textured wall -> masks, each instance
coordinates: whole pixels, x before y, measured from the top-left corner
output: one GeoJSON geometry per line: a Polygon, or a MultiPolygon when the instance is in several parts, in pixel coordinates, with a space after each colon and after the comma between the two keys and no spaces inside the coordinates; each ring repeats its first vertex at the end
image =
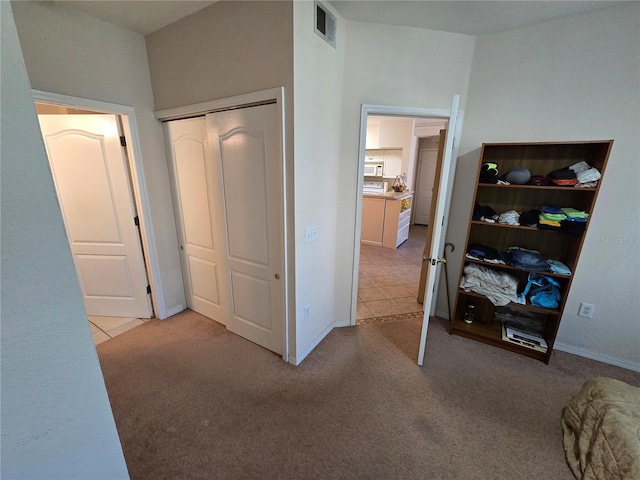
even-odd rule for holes
{"type": "MultiPolygon", "coordinates": [[[[484,142],[513,141],[550,141],[604,139],[615,140],[604,179],[565,310],[557,339],[560,348],[640,370],[640,323],[637,311],[640,286],[640,219],[638,215],[640,168],[638,135],[640,124],[640,3],[627,4],[499,34],[478,37],[474,58],[448,236],[448,240],[458,244],[464,239],[480,146],[484,142]],[[577,317],[580,302],[596,304],[593,320],[577,317]]],[[[451,272],[459,272],[462,251],[456,251],[455,261],[450,264],[451,272]]]]}
{"type": "Polygon", "coordinates": [[[55,478],[74,479],[101,478],[121,479],[129,478],[83,305],[41,136],[9,2],[1,2],[1,31],[2,88],[0,125],[1,135],[1,301],[2,305],[1,320],[1,420],[2,478],[35,480],[55,478]]]}
{"type": "Polygon", "coordinates": [[[154,107],[144,39],[142,36],[54,2],[15,2],[13,6],[19,35],[30,82],[34,89],[134,107],[141,150],[140,162],[144,176],[151,218],[144,219],[154,238],[157,251],[157,265],[166,311],[180,311],[185,305],[182,277],[161,124],[154,117],[154,107]]]}

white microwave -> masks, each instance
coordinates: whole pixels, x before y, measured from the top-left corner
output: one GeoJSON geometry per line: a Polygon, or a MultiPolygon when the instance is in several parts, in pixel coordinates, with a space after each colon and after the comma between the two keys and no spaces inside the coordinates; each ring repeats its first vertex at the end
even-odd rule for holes
{"type": "Polygon", "coordinates": [[[365,162],[364,167],[364,175],[367,176],[375,176],[382,177],[383,175],[383,163],[373,163],[365,162]]]}

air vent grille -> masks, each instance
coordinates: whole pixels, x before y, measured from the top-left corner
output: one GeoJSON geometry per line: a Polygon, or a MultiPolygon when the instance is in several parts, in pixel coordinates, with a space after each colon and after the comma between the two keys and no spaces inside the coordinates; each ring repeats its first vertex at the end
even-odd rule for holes
{"type": "Polygon", "coordinates": [[[314,3],[315,9],[314,20],[314,30],[318,35],[335,48],[336,46],[336,18],[326,7],[316,0],[314,3]]]}

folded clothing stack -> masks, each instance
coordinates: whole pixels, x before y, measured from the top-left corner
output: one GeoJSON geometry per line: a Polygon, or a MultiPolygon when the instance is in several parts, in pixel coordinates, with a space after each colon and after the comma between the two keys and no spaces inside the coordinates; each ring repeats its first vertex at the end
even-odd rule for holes
{"type": "Polygon", "coordinates": [[[466,257],[472,259],[477,260],[481,260],[485,261],[489,263],[502,264],[506,264],[504,259],[504,255],[494,248],[484,245],[476,243],[472,243],[468,245],[466,257]]]}
{"type": "Polygon", "coordinates": [[[552,206],[541,206],[541,212],[539,216],[539,225],[542,225],[550,227],[558,228],[561,226],[560,222],[566,219],[566,213],[565,215],[560,207],[552,206]]]}
{"type": "Polygon", "coordinates": [[[571,271],[565,264],[557,260],[543,258],[538,251],[531,250],[516,246],[507,248],[507,252],[500,252],[496,249],[479,243],[469,243],[465,257],[472,260],[483,261],[489,263],[501,265],[508,265],[530,271],[536,271],[551,272],[564,275],[570,275],[571,271]]]}
{"type": "Polygon", "coordinates": [[[483,221],[491,223],[495,223],[498,217],[497,213],[489,206],[485,206],[481,205],[477,202],[475,202],[474,208],[472,216],[472,220],[477,221],[483,221]]]}
{"type": "Polygon", "coordinates": [[[506,255],[508,264],[514,267],[534,271],[546,271],[550,268],[546,259],[542,258],[539,252],[535,250],[531,250],[515,246],[507,248],[507,253],[506,255]]]}
{"type": "Polygon", "coordinates": [[[553,184],[561,186],[572,186],[578,183],[576,172],[569,167],[559,169],[555,170],[549,173],[547,176],[553,184]]]}
{"type": "Polygon", "coordinates": [[[583,211],[580,211],[573,208],[566,207],[561,209],[563,214],[566,215],[566,220],[571,221],[585,223],[588,221],[589,214],[583,211]]]}
{"type": "Polygon", "coordinates": [[[510,210],[499,215],[498,219],[498,223],[516,226],[520,226],[520,214],[515,210],[510,210]]]}
{"type": "Polygon", "coordinates": [[[597,181],[601,178],[601,174],[598,169],[594,168],[585,161],[581,161],[571,166],[555,170],[549,173],[547,177],[553,184],[563,186],[590,187],[594,187],[597,185],[597,181]]]}
{"type": "Polygon", "coordinates": [[[518,279],[515,277],[504,272],[499,272],[483,266],[474,264],[470,264],[464,267],[464,273],[459,287],[466,291],[471,291],[486,296],[495,306],[503,306],[518,300],[517,295],[518,279]]]}
{"type": "Polygon", "coordinates": [[[533,209],[528,211],[521,214],[519,219],[520,225],[527,226],[536,227],[538,223],[541,210],[533,209]]]}
{"type": "Polygon", "coordinates": [[[577,184],[591,184],[598,181],[601,177],[600,171],[591,166],[585,161],[581,161],[569,167],[572,170],[576,173],[577,184]]]}
{"type": "Polygon", "coordinates": [[[587,212],[581,211],[573,208],[567,207],[562,208],[554,206],[542,206],[540,216],[539,214],[538,229],[556,230],[561,233],[576,236],[580,236],[584,233],[589,216],[587,212]]]}

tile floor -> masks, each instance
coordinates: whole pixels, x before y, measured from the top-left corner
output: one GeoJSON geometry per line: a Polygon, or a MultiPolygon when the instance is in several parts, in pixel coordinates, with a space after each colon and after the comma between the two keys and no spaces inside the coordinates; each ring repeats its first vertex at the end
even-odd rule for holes
{"type": "Polygon", "coordinates": [[[417,298],[423,252],[426,240],[427,226],[411,225],[409,234],[409,238],[395,250],[387,248],[361,244],[357,313],[357,321],[363,323],[367,319],[412,313],[422,311],[422,304],[417,302],[417,298]]]}
{"type": "Polygon", "coordinates": [[[94,345],[97,345],[146,322],[151,319],[111,317],[95,316],[88,316],[89,323],[94,342],[94,345]]]}

